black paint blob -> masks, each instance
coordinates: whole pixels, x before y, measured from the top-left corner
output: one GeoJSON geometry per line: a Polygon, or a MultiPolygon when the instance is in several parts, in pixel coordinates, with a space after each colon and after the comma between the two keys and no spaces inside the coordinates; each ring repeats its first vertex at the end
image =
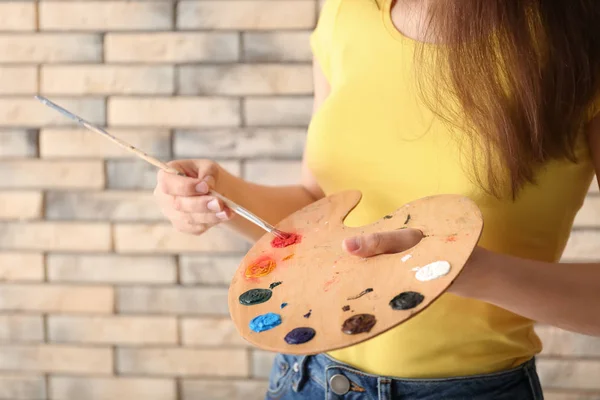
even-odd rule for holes
{"type": "Polygon", "coordinates": [[[273,289],[278,286],[282,284],[282,282],[280,281],[276,282],[271,283],[269,287],[271,288],[269,289],[273,289]]]}
{"type": "Polygon", "coordinates": [[[376,319],[374,315],[368,314],[357,314],[347,319],[344,323],[342,327],[343,332],[350,335],[362,333],[369,332],[376,323],[376,319]]]}
{"type": "Polygon", "coordinates": [[[342,310],[345,312],[350,310],[350,306],[348,305],[346,305],[342,307],[342,310]]]}
{"type": "Polygon", "coordinates": [[[312,309],[306,314],[302,316],[305,318],[309,318],[311,316],[312,310],[312,309]]]}
{"type": "Polygon", "coordinates": [[[411,309],[417,306],[424,300],[424,296],[417,292],[410,291],[408,292],[403,292],[393,298],[389,303],[390,307],[395,310],[406,310],[411,309]]]}
{"type": "Polygon", "coordinates": [[[270,299],[272,295],[272,291],[268,289],[251,289],[242,294],[239,298],[239,302],[244,305],[254,305],[266,302],[270,299]]]}
{"type": "Polygon", "coordinates": [[[366,289],[357,295],[347,298],[347,300],[354,300],[359,298],[371,292],[373,292],[373,290],[372,288],[368,288],[366,289]]]}
{"type": "Polygon", "coordinates": [[[404,225],[408,224],[408,223],[411,219],[411,215],[409,214],[408,214],[405,223],[404,221],[404,225]]]}
{"type": "Polygon", "coordinates": [[[311,328],[305,327],[300,327],[294,329],[287,334],[284,339],[286,343],[294,345],[295,344],[302,344],[307,342],[313,339],[316,334],[315,330],[311,328]]]}

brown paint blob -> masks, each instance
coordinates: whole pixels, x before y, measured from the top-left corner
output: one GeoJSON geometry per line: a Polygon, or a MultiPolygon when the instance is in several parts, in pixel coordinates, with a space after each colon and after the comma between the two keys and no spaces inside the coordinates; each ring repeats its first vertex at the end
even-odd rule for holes
{"type": "Polygon", "coordinates": [[[376,323],[376,319],[374,315],[370,314],[357,314],[347,319],[344,323],[342,327],[343,332],[350,335],[369,332],[373,327],[376,323]]]}
{"type": "Polygon", "coordinates": [[[275,261],[267,257],[264,257],[257,260],[246,268],[245,273],[246,278],[258,278],[263,277],[271,273],[275,269],[276,265],[275,261]]]}
{"type": "Polygon", "coordinates": [[[350,310],[350,306],[348,305],[346,305],[342,307],[342,309],[345,313],[346,312],[350,310]]]}
{"type": "Polygon", "coordinates": [[[287,256],[282,259],[282,261],[286,261],[294,257],[294,254],[291,254],[287,256]]]}
{"type": "Polygon", "coordinates": [[[272,247],[277,248],[282,248],[297,244],[301,242],[302,236],[298,234],[292,233],[288,233],[286,237],[285,238],[275,237],[272,241],[271,243],[272,247]]]}
{"type": "Polygon", "coordinates": [[[372,288],[368,288],[366,289],[357,295],[353,296],[347,298],[347,300],[354,300],[359,298],[371,292],[373,292],[373,290],[372,288]]]}

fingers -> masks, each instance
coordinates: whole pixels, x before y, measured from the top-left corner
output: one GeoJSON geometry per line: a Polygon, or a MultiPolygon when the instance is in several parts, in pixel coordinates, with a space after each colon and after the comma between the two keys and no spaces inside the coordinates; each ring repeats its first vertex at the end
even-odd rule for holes
{"type": "Polygon", "coordinates": [[[414,229],[403,229],[401,230],[373,234],[345,239],[342,245],[345,251],[353,255],[365,258],[381,254],[398,253],[414,247],[423,237],[422,231],[414,229]]]}
{"type": "Polygon", "coordinates": [[[166,194],[176,196],[190,196],[207,194],[215,185],[216,180],[218,173],[218,164],[208,161],[181,160],[168,163],[169,165],[178,170],[185,173],[188,176],[179,176],[160,170],[158,173],[157,189],[166,194]]]}

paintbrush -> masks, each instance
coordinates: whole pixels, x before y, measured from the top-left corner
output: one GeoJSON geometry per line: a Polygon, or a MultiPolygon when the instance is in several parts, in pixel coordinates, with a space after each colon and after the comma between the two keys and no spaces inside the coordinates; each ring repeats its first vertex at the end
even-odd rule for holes
{"type": "MultiPolygon", "coordinates": [[[[134,154],[145,161],[163,170],[163,171],[181,176],[188,176],[183,173],[127,143],[111,134],[99,127],[92,124],[51,101],[44,97],[36,95],[35,98],[45,105],[55,110],[86,128],[103,136],[124,149],[134,154]]],[[[288,234],[277,229],[262,219],[236,203],[211,189],[210,194],[219,199],[234,212],[268,232],[279,238],[284,239],[289,238],[288,234]]]]}

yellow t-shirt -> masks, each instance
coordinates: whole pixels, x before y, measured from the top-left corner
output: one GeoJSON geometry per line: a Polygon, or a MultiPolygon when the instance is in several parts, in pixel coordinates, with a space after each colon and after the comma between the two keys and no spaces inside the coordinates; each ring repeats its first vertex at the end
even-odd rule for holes
{"type": "MultiPolygon", "coordinates": [[[[346,220],[346,225],[357,226],[371,223],[406,203],[426,196],[449,193],[465,195],[475,201],[482,210],[485,223],[480,245],[493,251],[531,259],[558,261],[565,247],[575,215],[582,204],[594,174],[589,149],[583,136],[577,146],[578,164],[558,161],[548,163],[537,176],[538,186],[529,185],[524,188],[516,201],[501,201],[487,194],[475,183],[469,173],[470,146],[461,146],[455,130],[451,131],[423,105],[416,91],[413,66],[414,41],[404,36],[394,28],[390,15],[391,0],[327,0],[311,40],[312,49],[331,85],[331,93],[311,121],[307,141],[307,162],[326,194],[356,188],[363,193],[363,199],[346,220]]],[[[408,322],[369,341],[330,353],[332,357],[369,373],[408,378],[427,378],[459,376],[493,372],[514,367],[529,359],[541,350],[541,343],[533,328],[533,321],[487,303],[445,294],[426,310],[408,322]]]]}

